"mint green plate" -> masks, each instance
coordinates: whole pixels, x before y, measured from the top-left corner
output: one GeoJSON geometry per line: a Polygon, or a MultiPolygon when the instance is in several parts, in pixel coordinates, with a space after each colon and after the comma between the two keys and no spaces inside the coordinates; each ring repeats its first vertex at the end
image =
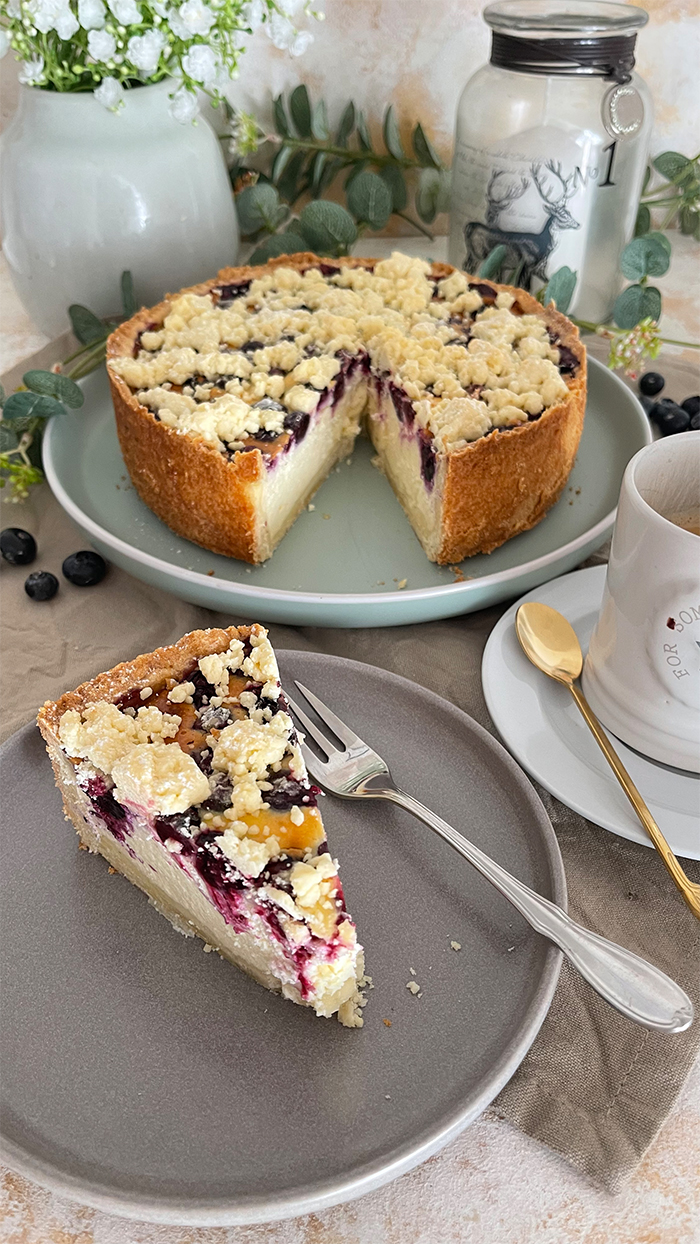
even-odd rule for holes
{"type": "Polygon", "coordinates": [[[82,409],[50,421],[44,441],[44,464],[49,484],[61,505],[103,556],[142,580],[191,602],[238,617],[297,624],[354,627],[416,623],[469,612],[520,594],[577,566],[611,534],[623,471],[630,458],[651,439],[649,423],[639,402],[619,378],[589,357],[589,392],[584,430],[577,460],[561,499],[540,524],[491,553],[464,560],[460,568],[463,578],[450,567],[437,567],[427,559],[386,479],[371,465],[372,449],[366,438],[358,441],[351,464],[335,469],[314,497],[314,512],[304,511],[269,561],[258,568],[211,553],[175,535],[142,503],[127,477],[116,434],[112,407],[104,372],[89,377],[84,384],[86,401],[82,409]]]}

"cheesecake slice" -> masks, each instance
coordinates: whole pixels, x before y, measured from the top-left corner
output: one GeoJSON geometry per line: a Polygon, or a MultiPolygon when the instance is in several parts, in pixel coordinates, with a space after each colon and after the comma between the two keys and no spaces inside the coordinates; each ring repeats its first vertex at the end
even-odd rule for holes
{"type": "Polygon", "coordinates": [[[335,1015],[348,1027],[361,1026],[363,954],[345,904],[336,862],[330,853],[317,801],[318,789],[309,783],[297,735],[280,685],[276,658],[263,626],[194,631],[175,644],[116,667],[41,708],[38,719],[65,808],[85,848],[98,853],[139,888],[180,933],[197,936],[261,984],[323,1017],[335,1015]]]}

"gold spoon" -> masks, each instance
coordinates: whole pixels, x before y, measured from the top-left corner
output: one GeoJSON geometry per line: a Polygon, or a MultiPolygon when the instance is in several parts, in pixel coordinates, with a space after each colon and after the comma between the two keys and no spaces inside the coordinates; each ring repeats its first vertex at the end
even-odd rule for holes
{"type": "Polygon", "coordinates": [[[527,602],[519,608],[516,617],[516,632],[520,643],[528,659],[543,672],[568,688],[592,733],[687,905],[696,917],[700,920],[700,886],[689,880],[651,814],[641,795],[621,761],[575,680],[580,676],[583,664],[583,657],[578,639],[568,620],[556,610],[540,602],[527,602]]]}

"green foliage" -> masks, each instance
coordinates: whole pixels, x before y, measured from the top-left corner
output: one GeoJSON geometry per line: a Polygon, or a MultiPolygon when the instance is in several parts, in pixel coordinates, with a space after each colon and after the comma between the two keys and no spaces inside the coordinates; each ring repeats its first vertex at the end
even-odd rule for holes
{"type": "Polygon", "coordinates": [[[23,500],[33,485],[42,482],[41,449],[44,429],[49,418],[66,414],[66,407],[77,409],[83,405],[84,395],[76,380],[96,369],[104,361],[106,340],[113,328],[125,318],[130,318],[138,306],[130,271],[122,273],[120,285],[123,314],[100,319],[87,308],[74,303],[69,309],[73,331],[81,344],[79,349],[64,361],[59,372],[32,368],[24,374],[22,388],[7,397],[0,385],[0,488],[10,487],[12,500],[23,500]]]}
{"type": "Polygon", "coordinates": [[[619,328],[628,330],[633,328],[643,320],[648,319],[658,322],[661,312],[661,295],[658,288],[634,284],[623,290],[616,300],[613,311],[613,318],[615,323],[619,328]]]}
{"type": "Polygon", "coordinates": [[[670,264],[670,246],[662,234],[649,233],[642,236],[633,238],[623,250],[620,260],[621,271],[628,280],[640,281],[650,276],[658,277],[665,274],[670,264]]]}
{"type": "MultiPolygon", "coordinates": [[[[357,110],[353,101],[347,102],[335,133],[331,134],[325,100],[313,102],[305,85],[295,87],[286,101],[281,94],[272,103],[277,146],[267,175],[237,163],[232,177],[237,181],[242,171],[254,175],[257,185],[248,185],[236,195],[241,232],[261,243],[254,254],[283,253],[268,245],[261,234],[275,234],[280,227],[291,224],[293,234],[306,236],[297,219],[288,222],[288,213],[279,209],[286,203],[292,208],[307,196],[319,202],[343,174],[347,213],[353,220],[356,238],[366,231],[383,229],[392,213],[400,215],[428,237],[432,236],[423,226],[449,207],[449,176],[419,122],[411,135],[412,155],[407,153],[393,106],[386,108],[382,128],[383,144],[375,144],[363,113],[357,110]],[[412,194],[415,201],[415,217],[407,215],[412,194]],[[270,186],[276,190],[279,198],[274,201],[269,193],[270,186]]],[[[334,239],[322,229],[326,253],[344,253],[339,248],[350,246],[347,221],[336,214],[337,222],[343,221],[343,237],[334,239]]],[[[253,117],[233,113],[233,133],[265,132],[253,117]]]]}
{"type": "Polygon", "coordinates": [[[302,235],[308,242],[308,248],[322,255],[337,256],[347,254],[358,235],[356,226],[351,216],[341,205],[325,200],[315,200],[305,206],[300,215],[298,222],[302,235]]]}
{"type": "Polygon", "coordinates": [[[73,304],[67,309],[75,337],[84,345],[90,344],[108,335],[105,329],[105,324],[92,312],[87,308],[79,304],[73,304]]]}
{"type": "Polygon", "coordinates": [[[478,275],[485,278],[496,280],[500,277],[501,270],[508,251],[508,249],[505,244],[499,244],[492,249],[479,267],[478,275]]]}
{"type": "Polygon", "coordinates": [[[553,302],[561,313],[567,313],[575,289],[577,278],[577,273],[566,266],[562,266],[552,275],[545,289],[543,299],[545,306],[553,302]]]}
{"type": "Polygon", "coordinates": [[[76,382],[67,376],[44,370],[31,370],[23,375],[23,382],[27,389],[34,393],[46,395],[71,408],[76,409],[82,406],[84,401],[84,394],[76,382]]]}

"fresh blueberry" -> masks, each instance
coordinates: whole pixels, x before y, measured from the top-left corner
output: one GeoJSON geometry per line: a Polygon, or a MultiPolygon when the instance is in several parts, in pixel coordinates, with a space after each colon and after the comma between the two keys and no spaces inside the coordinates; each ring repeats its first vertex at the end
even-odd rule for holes
{"type": "Polygon", "coordinates": [[[64,561],[62,567],[63,574],[68,581],[77,586],[92,586],[98,584],[106,576],[107,566],[103,558],[97,553],[90,550],[82,550],[68,556],[64,561]]]}
{"type": "Polygon", "coordinates": [[[698,415],[700,412],[700,395],[694,395],[687,398],[680,404],[682,409],[686,411],[691,417],[698,415]]]}
{"type": "Polygon", "coordinates": [[[44,601],[52,599],[58,590],[59,586],[58,579],[51,572],[32,572],[25,581],[25,591],[30,598],[37,601],[44,601]]]}
{"type": "Polygon", "coordinates": [[[662,436],[666,436],[684,432],[690,429],[690,415],[678,406],[667,406],[662,414],[657,420],[662,436]]]}
{"type": "Polygon", "coordinates": [[[649,417],[658,424],[667,410],[675,410],[679,408],[677,403],[670,398],[664,397],[655,402],[649,412],[649,417]]]}
{"type": "Polygon", "coordinates": [[[31,564],[36,557],[37,549],[34,537],[28,532],[22,529],[14,527],[9,527],[0,532],[0,552],[3,558],[12,565],[24,565],[31,564]]]}
{"type": "Polygon", "coordinates": [[[665,383],[665,378],[659,373],[649,372],[642,375],[639,381],[639,389],[642,394],[646,396],[653,396],[659,393],[663,390],[665,383]]]}
{"type": "Polygon", "coordinates": [[[690,426],[689,430],[696,431],[700,431],[700,412],[699,412],[691,416],[690,422],[690,426]]]}

